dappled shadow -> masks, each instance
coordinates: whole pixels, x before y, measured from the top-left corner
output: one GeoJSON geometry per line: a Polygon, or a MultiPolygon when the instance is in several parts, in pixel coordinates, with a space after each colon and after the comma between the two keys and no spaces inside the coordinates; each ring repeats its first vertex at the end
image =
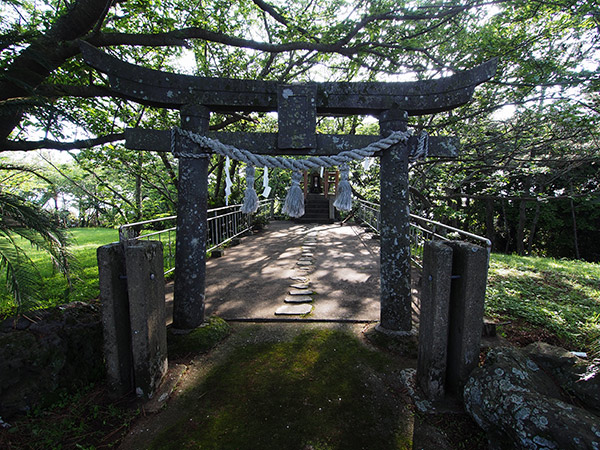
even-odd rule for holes
{"type": "MultiPolygon", "coordinates": [[[[360,227],[333,225],[300,225],[289,222],[272,222],[266,229],[255,235],[244,237],[240,245],[226,249],[223,257],[210,259],[207,263],[206,316],[217,315],[226,319],[274,319],[276,309],[283,305],[294,276],[308,276],[314,295],[313,310],[308,318],[315,320],[353,320],[378,321],[380,312],[379,243],[360,227]],[[303,242],[309,233],[318,235],[316,245],[312,251],[314,263],[306,274],[296,265],[302,253],[303,242]]],[[[413,274],[413,293],[418,295],[417,284],[418,274],[413,274]]]]}

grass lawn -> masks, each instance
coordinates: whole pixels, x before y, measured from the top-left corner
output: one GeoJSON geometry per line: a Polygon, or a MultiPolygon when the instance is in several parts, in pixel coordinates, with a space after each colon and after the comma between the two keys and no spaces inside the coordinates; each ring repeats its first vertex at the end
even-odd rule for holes
{"type": "Polygon", "coordinates": [[[502,322],[513,322],[505,327],[505,333],[512,334],[516,340],[522,339],[524,345],[529,340],[544,340],[565,346],[570,350],[600,351],[600,265],[578,261],[494,254],[491,259],[486,300],[486,314],[502,322]]]}
{"type": "MultiPolygon", "coordinates": [[[[35,263],[43,281],[43,289],[41,293],[42,301],[39,307],[48,307],[74,301],[89,301],[99,296],[98,278],[98,271],[96,257],[96,250],[99,246],[118,241],[118,230],[102,228],[74,228],[69,230],[72,243],[70,250],[76,259],[75,269],[72,275],[72,286],[70,290],[66,279],[63,275],[55,271],[46,254],[31,247],[27,248],[28,244],[25,240],[21,240],[23,249],[27,251],[28,255],[35,263]]],[[[10,312],[14,305],[11,298],[6,290],[3,274],[0,286],[0,316],[10,312]]]]}

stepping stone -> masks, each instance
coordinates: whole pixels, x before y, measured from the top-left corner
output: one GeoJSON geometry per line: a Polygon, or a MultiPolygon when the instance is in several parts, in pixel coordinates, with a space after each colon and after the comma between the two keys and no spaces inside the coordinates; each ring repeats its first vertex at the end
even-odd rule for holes
{"type": "Polygon", "coordinates": [[[312,261],[306,260],[301,260],[297,262],[297,265],[302,266],[309,266],[313,264],[312,261]]]}
{"type": "Polygon", "coordinates": [[[301,261],[307,261],[312,262],[313,260],[313,258],[311,257],[302,257],[298,260],[301,261]]]}
{"type": "Polygon", "coordinates": [[[284,302],[287,303],[309,303],[313,301],[313,298],[307,295],[305,296],[293,296],[285,297],[284,302]]]}
{"type": "Polygon", "coordinates": [[[312,258],[314,256],[313,253],[307,252],[303,252],[301,256],[301,258],[312,258]]]}
{"type": "Polygon", "coordinates": [[[309,287],[309,285],[307,284],[293,284],[289,287],[296,289],[308,289],[309,287]]]}
{"type": "Polygon", "coordinates": [[[306,315],[312,311],[312,305],[304,303],[304,304],[283,305],[276,310],[275,315],[306,315]]]}
{"type": "Polygon", "coordinates": [[[313,293],[311,290],[307,289],[294,289],[289,291],[289,294],[293,296],[298,295],[312,295],[313,293]]]}
{"type": "Polygon", "coordinates": [[[308,282],[308,278],[306,277],[297,276],[293,276],[289,278],[292,280],[302,282],[308,282]]]}

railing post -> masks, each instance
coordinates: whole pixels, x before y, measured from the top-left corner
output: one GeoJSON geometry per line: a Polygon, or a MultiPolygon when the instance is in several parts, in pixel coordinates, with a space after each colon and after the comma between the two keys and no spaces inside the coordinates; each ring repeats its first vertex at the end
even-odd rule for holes
{"type": "MultiPolygon", "coordinates": [[[[389,331],[411,333],[412,312],[410,246],[409,228],[410,224],[408,173],[408,147],[406,142],[401,142],[383,151],[382,150],[380,167],[380,188],[381,204],[380,208],[381,262],[381,303],[380,328],[389,331]]],[[[407,131],[407,112],[394,109],[383,112],[379,118],[381,135],[386,137],[393,131],[407,131]]]]}
{"type": "MultiPolygon", "coordinates": [[[[209,158],[181,158],[179,162],[179,181],[176,248],[176,262],[173,311],[173,327],[180,329],[191,329],[200,326],[204,320],[205,297],[206,255],[208,170],[209,158]]],[[[197,105],[188,105],[181,110],[182,129],[200,133],[207,131],[209,120],[209,110],[205,107],[197,105]]],[[[178,152],[200,153],[199,147],[180,139],[176,144],[178,152]]]]}

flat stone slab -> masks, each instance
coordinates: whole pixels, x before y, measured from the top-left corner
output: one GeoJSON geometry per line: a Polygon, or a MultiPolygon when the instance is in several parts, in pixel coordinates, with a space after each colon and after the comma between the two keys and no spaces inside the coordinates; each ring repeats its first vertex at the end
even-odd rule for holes
{"type": "Polygon", "coordinates": [[[313,253],[309,252],[303,252],[301,256],[301,258],[312,258],[314,256],[313,253]]]}
{"type": "Polygon", "coordinates": [[[306,260],[301,260],[296,263],[296,264],[300,266],[309,266],[313,264],[312,261],[306,260]]]}
{"type": "Polygon", "coordinates": [[[312,305],[304,303],[302,304],[284,305],[279,307],[275,312],[275,315],[306,315],[312,311],[312,305]]]}
{"type": "Polygon", "coordinates": [[[301,284],[297,283],[299,284],[294,284],[290,285],[291,288],[298,289],[308,289],[309,287],[309,285],[307,284],[301,284]]]}
{"type": "Polygon", "coordinates": [[[307,289],[294,289],[289,291],[289,294],[293,296],[300,295],[312,295],[313,293],[311,290],[307,289]]]}
{"type": "Polygon", "coordinates": [[[307,295],[297,295],[295,296],[291,296],[285,297],[284,302],[287,303],[309,303],[313,301],[313,298],[307,295]]]}
{"type": "Polygon", "coordinates": [[[294,281],[304,282],[302,283],[308,282],[308,278],[307,277],[297,276],[293,276],[289,278],[294,281]]]}

